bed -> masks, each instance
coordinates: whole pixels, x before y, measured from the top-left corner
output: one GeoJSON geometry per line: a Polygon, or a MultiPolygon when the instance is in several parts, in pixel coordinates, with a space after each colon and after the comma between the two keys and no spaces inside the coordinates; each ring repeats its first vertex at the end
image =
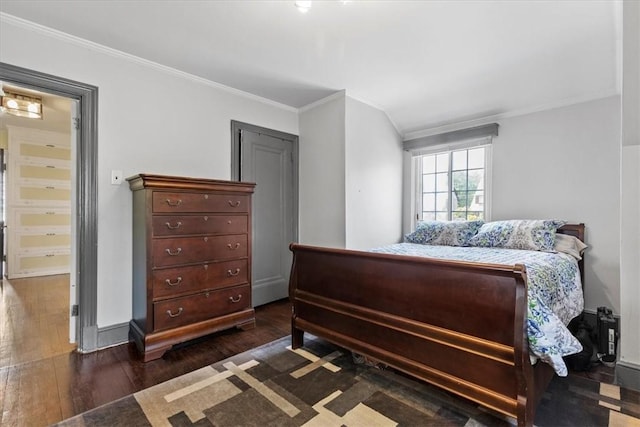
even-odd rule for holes
{"type": "MultiPolygon", "coordinates": [[[[536,407],[549,382],[556,373],[562,374],[562,362],[546,363],[530,351],[529,338],[536,332],[531,320],[526,263],[506,264],[443,259],[393,253],[387,248],[371,251],[359,251],[290,244],[293,260],[289,291],[292,308],[292,348],[304,346],[304,331],[478,403],[499,413],[515,418],[520,426],[532,426],[536,407]]],[[[566,224],[557,229],[557,233],[574,236],[584,242],[584,224],[566,224]]],[[[578,282],[584,271],[583,261],[576,261],[578,282]]],[[[574,342],[575,351],[580,351],[580,345],[574,342]]],[[[583,310],[578,303],[574,310],[583,310]]]]}

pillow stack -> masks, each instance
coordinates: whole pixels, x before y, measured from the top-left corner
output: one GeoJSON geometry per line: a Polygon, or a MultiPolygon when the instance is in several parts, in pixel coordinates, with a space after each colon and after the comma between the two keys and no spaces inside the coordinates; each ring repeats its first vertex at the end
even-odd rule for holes
{"type": "Polygon", "coordinates": [[[567,253],[579,259],[587,246],[576,237],[556,233],[558,228],[565,224],[565,221],[555,220],[512,220],[496,221],[485,223],[481,220],[473,221],[419,221],[415,230],[405,236],[405,242],[428,245],[488,247],[567,253]]]}

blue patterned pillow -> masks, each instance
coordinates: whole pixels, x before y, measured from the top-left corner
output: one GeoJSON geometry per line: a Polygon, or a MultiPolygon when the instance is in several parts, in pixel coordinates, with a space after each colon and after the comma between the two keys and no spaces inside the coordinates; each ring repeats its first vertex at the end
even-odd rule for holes
{"type": "Polygon", "coordinates": [[[478,231],[484,222],[482,221],[424,221],[417,224],[416,230],[405,236],[405,241],[411,243],[434,245],[461,246],[468,246],[470,240],[478,231]]]}
{"type": "Polygon", "coordinates": [[[553,251],[555,242],[556,230],[564,224],[564,221],[554,220],[507,220],[505,221],[497,221],[486,223],[481,227],[477,234],[470,239],[470,245],[480,247],[495,247],[517,249],[545,251],[553,251]]]}

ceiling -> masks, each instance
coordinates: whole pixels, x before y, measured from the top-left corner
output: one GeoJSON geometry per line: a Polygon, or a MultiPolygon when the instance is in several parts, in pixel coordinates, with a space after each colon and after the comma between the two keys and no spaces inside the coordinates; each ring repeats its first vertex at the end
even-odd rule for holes
{"type": "Polygon", "coordinates": [[[298,109],[343,89],[347,95],[385,111],[404,138],[430,129],[485,117],[518,114],[594,99],[619,93],[619,81],[621,9],[619,1],[340,1],[334,0],[314,1],[310,10],[303,14],[296,9],[293,1],[80,1],[0,1],[0,11],[90,41],[298,109]]]}

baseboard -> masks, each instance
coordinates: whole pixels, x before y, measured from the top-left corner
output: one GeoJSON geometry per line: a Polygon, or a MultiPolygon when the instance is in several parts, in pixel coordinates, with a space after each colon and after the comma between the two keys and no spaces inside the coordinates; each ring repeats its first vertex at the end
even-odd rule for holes
{"type": "Polygon", "coordinates": [[[108,326],[103,328],[98,328],[97,346],[100,349],[129,342],[129,322],[125,323],[108,326]]]}
{"type": "Polygon", "coordinates": [[[619,385],[628,388],[636,390],[640,390],[640,367],[637,365],[618,361],[615,371],[615,382],[619,385]]]}

